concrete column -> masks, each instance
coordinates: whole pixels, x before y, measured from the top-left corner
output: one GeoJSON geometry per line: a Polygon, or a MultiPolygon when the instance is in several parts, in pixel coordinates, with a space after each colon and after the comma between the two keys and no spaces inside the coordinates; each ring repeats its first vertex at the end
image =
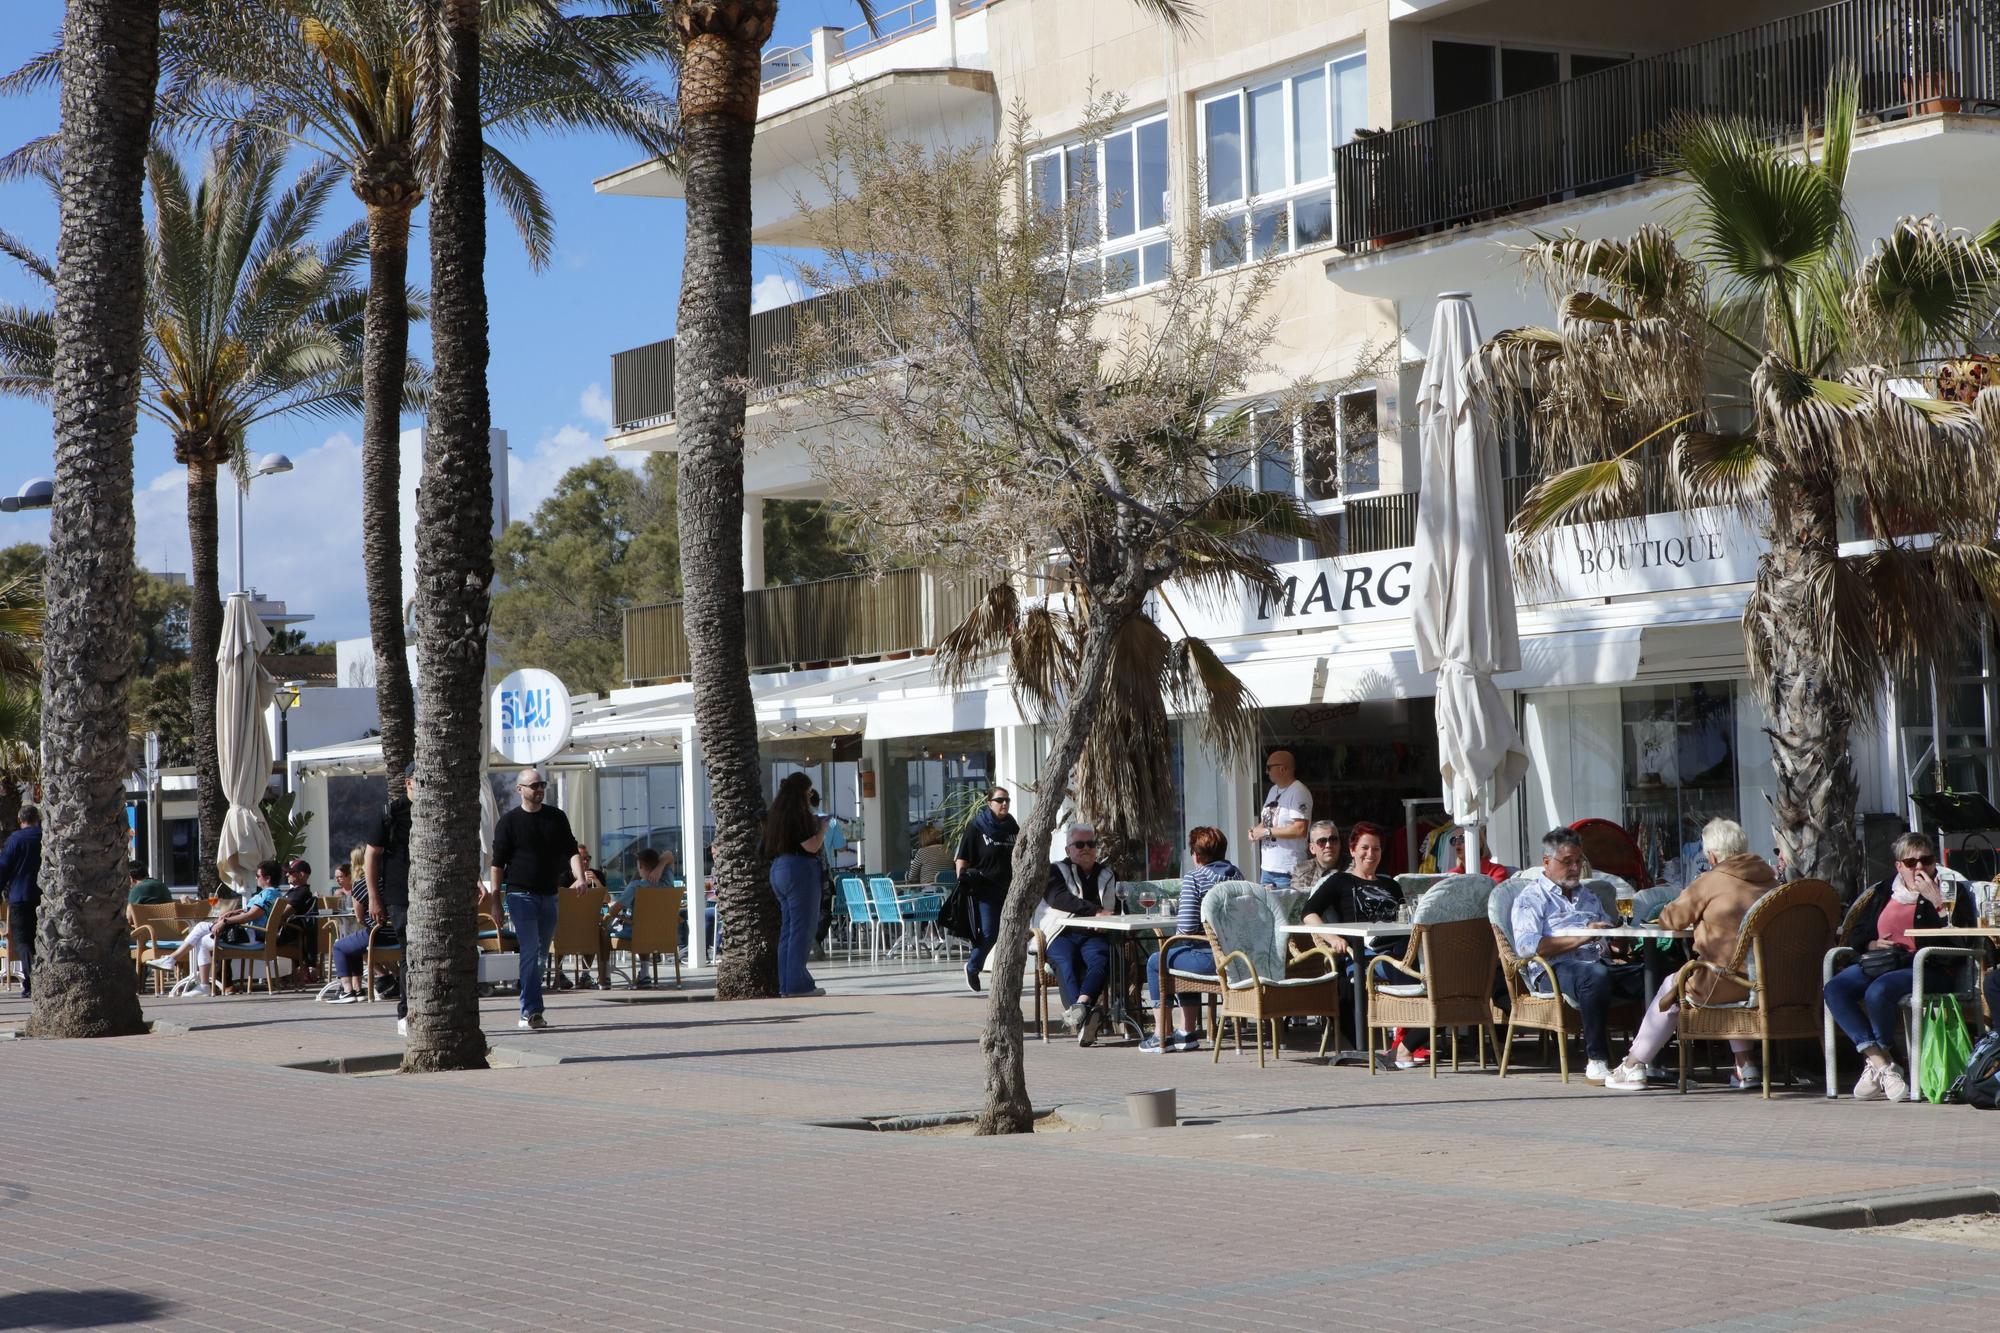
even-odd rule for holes
{"type": "Polygon", "coordinates": [[[843,45],[840,28],[828,26],[814,29],[809,36],[812,70],[810,77],[817,95],[824,96],[830,91],[830,73],[833,62],[841,56],[843,45]]]}
{"type": "Polygon", "coordinates": [[[680,748],[682,789],[681,802],[683,835],[680,864],[686,887],[688,923],[688,967],[697,969],[711,965],[705,928],[706,910],[703,828],[706,822],[706,806],[698,740],[692,722],[683,725],[680,731],[680,748]]]}
{"type": "Polygon", "coordinates": [[[905,869],[906,865],[898,864],[904,853],[899,836],[900,830],[891,828],[886,815],[886,747],[882,741],[863,739],[862,746],[861,771],[863,775],[858,805],[863,836],[859,850],[861,863],[866,873],[887,873],[892,869],[905,869]],[[873,795],[868,795],[870,779],[873,783],[873,795]]]}
{"type": "Polygon", "coordinates": [[[764,552],[764,502],[762,497],[746,496],[743,504],[742,527],[742,541],[745,590],[757,590],[765,586],[766,578],[764,552]]]}
{"type": "Polygon", "coordinates": [[[958,0],[934,0],[936,15],[936,25],[943,44],[944,66],[948,68],[958,66],[955,27],[958,0]]]}

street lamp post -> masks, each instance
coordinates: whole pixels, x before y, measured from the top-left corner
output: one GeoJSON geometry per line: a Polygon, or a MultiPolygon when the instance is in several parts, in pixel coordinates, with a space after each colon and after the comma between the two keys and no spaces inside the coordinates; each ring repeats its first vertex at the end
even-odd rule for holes
{"type": "Polygon", "coordinates": [[[38,477],[27,481],[14,496],[0,497],[0,512],[16,512],[22,510],[51,508],[53,500],[54,488],[52,478],[38,477]]]}
{"type": "Polygon", "coordinates": [[[285,455],[274,453],[265,456],[246,481],[236,488],[236,591],[245,592],[245,558],[243,513],[244,495],[248,487],[248,480],[292,471],[294,465],[285,455]]]}

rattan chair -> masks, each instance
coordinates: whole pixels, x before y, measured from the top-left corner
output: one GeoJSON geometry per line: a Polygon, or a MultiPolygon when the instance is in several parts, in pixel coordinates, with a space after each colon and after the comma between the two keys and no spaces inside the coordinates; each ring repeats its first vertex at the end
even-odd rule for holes
{"type": "MultiPolygon", "coordinates": [[[[1511,916],[1516,899],[1533,881],[1519,876],[1496,887],[1487,901],[1487,912],[1509,1001],[1508,1020],[1499,1062],[1499,1075],[1504,1079],[1510,1062],[1514,1032],[1517,1027],[1554,1036],[1562,1082],[1569,1082],[1568,1037],[1582,1035],[1581,1014],[1572,999],[1564,994],[1553,968],[1538,959],[1521,959],[1514,948],[1511,916]],[[1535,985],[1548,985],[1549,991],[1538,991],[1535,985]]],[[[1607,1027],[1636,1030],[1641,1010],[1639,1002],[1614,1001],[1607,1012],[1607,1027]]],[[[1584,886],[1602,899],[1612,886],[1601,880],[1586,880],[1584,886]]]]}
{"type": "Polygon", "coordinates": [[[1770,1098],[1770,1042],[1776,1040],[1818,1038],[1823,991],[1817,971],[1836,930],[1840,912],[1837,895],[1824,880],[1797,880],[1761,896],[1743,916],[1735,955],[1724,965],[1698,959],[1685,964],[1673,979],[1673,995],[1661,1005],[1678,1004],[1679,1091],[1686,1092],[1692,1043],[1702,1040],[1755,1040],[1760,1041],[1764,1099],[1770,1098]],[[1749,992],[1747,998],[1715,1005],[1694,999],[1694,983],[1704,975],[1730,980],[1749,992]]]}
{"type": "Polygon", "coordinates": [[[1416,905],[1408,950],[1402,960],[1379,958],[1369,964],[1366,979],[1369,1071],[1375,1073],[1376,1032],[1397,1027],[1429,1029],[1430,1069],[1433,1079],[1437,1074],[1438,1028],[1451,1027],[1453,1071],[1459,1068],[1458,1027],[1471,1025],[1479,1035],[1479,1063],[1484,1069],[1486,1040],[1491,1037],[1498,1051],[1497,1018],[1491,997],[1498,952],[1485,909],[1495,884],[1485,875],[1451,875],[1426,890],[1416,905]],[[1388,967],[1407,976],[1409,981],[1382,981],[1379,968],[1388,967]]]}
{"type": "Polygon", "coordinates": [[[1047,998],[1050,991],[1060,992],[1060,982],[1047,958],[1047,938],[1041,927],[1034,927],[1031,932],[1032,952],[1027,964],[1033,969],[1037,1020],[1041,1040],[1046,1043],[1049,1039],[1049,1007],[1047,998]]]}
{"type": "Polygon", "coordinates": [[[370,926],[364,964],[365,991],[371,1003],[378,999],[377,984],[378,977],[388,970],[401,968],[405,957],[403,943],[380,943],[379,938],[385,931],[394,932],[390,922],[377,922],[370,926]]]}
{"type": "MultiPolygon", "coordinates": [[[[295,972],[303,966],[303,949],[296,936],[290,943],[280,939],[291,917],[290,900],[280,897],[269,909],[259,942],[251,945],[231,945],[216,941],[212,956],[218,984],[227,989],[229,963],[238,962],[264,965],[267,994],[275,994],[276,963],[281,959],[291,962],[295,972]]],[[[254,971],[247,974],[250,985],[254,988],[254,971]]]]}
{"type": "Polygon", "coordinates": [[[1288,961],[1285,946],[1285,908],[1268,886],[1242,881],[1226,881],[1211,888],[1202,898],[1201,913],[1205,936],[1213,952],[1219,984],[1213,1061],[1220,1061],[1219,1027],[1222,1022],[1247,1019],[1256,1025],[1259,1066],[1264,1067],[1264,1038],[1269,1025],[1273,1058],[1281,1058],[1278,1021],[1288,1017],[1324,1017],[1321,1057],[1339,1021],[1342,981],[1337,959],[1329,949],[1315,948],[1288,961]]]}
{"type": "Polygon", "coordinates": [[[638,985],[646,957],[654,955],[664,955],[673,958],[677,988],[683,984],[679,957],[681,905],[685,890],[660,887],[643,887],[635,890],[629,914],[609,927],[608,942],[610,949],[628,951],[632,956],[631,985],[638,985]]]}
{"type": "MultiPolygon", "coordinates": [[[[152,973],[155,995],[163,994],[166,988],[166,970],[147,966],[153,961],[165,959],[179,947],[193,923],[177,914],[177,904],[164,904],[129,904],[126,910],[131,933],[131,949],[137,980],[142,984],[148,972],[152,973]]],[[[174,970],[177,980],[182,969],[178,964],[174,970]]]]}

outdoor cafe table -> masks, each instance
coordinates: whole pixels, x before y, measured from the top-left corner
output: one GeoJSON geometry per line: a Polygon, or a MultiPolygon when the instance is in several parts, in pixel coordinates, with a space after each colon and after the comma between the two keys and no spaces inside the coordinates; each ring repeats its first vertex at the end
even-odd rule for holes
{"type": "Polygon", "coordinates": [[[2000,927],[1989,926],[1967,927],[1948,927],[1912,928],[1904,933],[1911,938],[1972,937],[2000,941],[2000,927]]]}
{"type": "Polygon", "coordinates": [[[1126,1001],[1132,984],[1130,962],[1138,936],[1162,937],[1173,933],[1177,918],[1161,913],[1140,914],[1102,914],[1091,916],[1068,916],[1062,928],[1091,930],[1124,937],[1112,942],[1109,965],[1107,1014],[1114,1029],[1130,1031],[1133,1041],[1144,1040],[1145,1024],[1130,1013],[1126,1001]]]}
{"type": "MultiPolygon", "coordinates": [[[[1550,932],[1551,937],[1560,939],[1591,938],[1643,940],[1692,940],[1694,933],[1691,929],[1676,929],[1647,925],[1618,925],[1564,928],[1550,932]]],[[[1660,969],[1659,950],[1645,950],[1640,960],[1645,970],[1645,1002],[1649,1003],[1658,991],[1664,975],[1660,969]]]]}
{"type": "MultiPolygon", "coordinates": [[[[1385,922],[1345,922],[1316,924],[1287,924],[1283,929],[1288,934],[1321,935],[1331,934],[1360,943],[1363,955],[1371,943],[1378,939],[1406,939],[1414,932],[1411,923],[1385,922]]],[[[1359,1016],[1366,1011],[1364,967],[1352,967],[1352,1015],[1359,1016]]],[[[1347,1049],[1336,1051],[1331,1063],[1367,1063],[1366,1052],[1347,1049]]],[[[1357,1039],[1366,1035],[1357,1030],[1357,1039]]]]}

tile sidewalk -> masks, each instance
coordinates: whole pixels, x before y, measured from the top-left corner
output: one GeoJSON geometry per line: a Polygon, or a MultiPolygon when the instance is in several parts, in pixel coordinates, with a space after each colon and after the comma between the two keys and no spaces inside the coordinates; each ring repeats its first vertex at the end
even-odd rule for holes
{"type": "MultiPolygon", "coordinates": [[[[1293,1058],[1259,1071],[1253,1055],[1142,1057],[1123,1046],[1028,1042],[1034,1096],[1092,1123],[1136,1089],[1176,1086],[1187,1126],[1149,1135],[1116,1128],[988,1141],[819,1128],[813,1121],[970,1108],[981,1088],[977,1034],[985,1000],[914,975],[892,982],[856,970],[822,999],[721,1005],[659,991],[635,1000],[571,991],[551,1001],[549,1032],[516,1032],[508,1000],[483,1006],[494,1045],[561,1056],[563,1064],[466,1074],[345,1078],[280,1068],[287,1062],[396,1049],[390,1005],[329,1007],[285,996],[146,1003],[185,1033],[86,1044],[0,1043],[0,1328],[752,1329],[1421,1329],[1989,1327],[2000,1295],[2000,1253],[1781,1225],[1762,1215],[1787,1204],[1873,1193],[2000,1186],[2000,1120],[1967,1109],[1856,1103],[1797,1092],[1770,1103],[1720,1089],[1616,1095],[1537,1071],[1374,1075],[1293,1058]]],[[[0,1029],[18,1026],[27,1006],[0,991],[0,1029]]]]}

